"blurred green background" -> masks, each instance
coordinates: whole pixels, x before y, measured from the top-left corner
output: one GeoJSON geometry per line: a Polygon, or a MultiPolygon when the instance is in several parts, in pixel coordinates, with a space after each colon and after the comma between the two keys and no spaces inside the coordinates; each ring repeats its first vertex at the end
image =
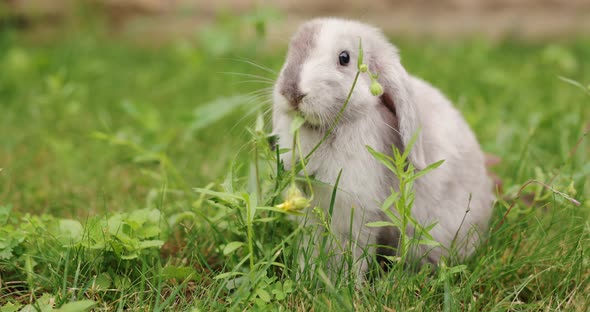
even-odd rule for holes
{"type": "Polygon", "coordinates": [[[430,81],[444,91],[464,113],[478,135],[485,150],[500,155],[504,163],[497,169],[507,180],[522,181],[532,175],[536,166],[551,168],[560,165],[581,134],[589,113],[586,94],[557,78],[561,76],[588,84],[590,46],[583,25],[569,29],[555,20],[567,19],[574,25],[589,7],[585,2],[570,2],[561,6],[541,1],[529,6],[513,1],[497,2],[504,10],[488,5],[471,6],[457,1],[444,1],[435,5],[420,1],[413,5],[382,1],[362,5],[353,1],[300,2],[286,1],[276,6],[239,1],[217,3],[148,1],[4,1],[0,16],[0,168],[0,199],[20,211],[47,212],[68,216],[141,207],[150,191],[168,178],[152,174],[161,165],[154,155],[166,155],[177,168],[183,183],[190,186],[203,185],[223,175],[248,138],[244,131],[258,111],[269,109],[267,92],[283,60],[288,36],[299,20],[315,15],[357,16],[386,29],[402,52],[403,62],[409,71],[430,81]],[[530,31],[539,12],[554,12],[555,32],[530,31]],[[514,15],[529,9],[531,18],[520,18],[521,24],[508,27],[498,20],[494,28],[486,24],[499,14],[514,15]],[[386,15],[405,15],[407,20],[417,14],[427,24],[410,31],[415,20],[399,26],[405,20],[380,23],[386,15]],[[470,22],[465,22],[462,29],[437,25],[437,21],[456,22],[463,16],[474,17],[485,16],[469,31],[470,22]],[[259,64],[271,70],[262,69],[249,63],[259,64]]]}

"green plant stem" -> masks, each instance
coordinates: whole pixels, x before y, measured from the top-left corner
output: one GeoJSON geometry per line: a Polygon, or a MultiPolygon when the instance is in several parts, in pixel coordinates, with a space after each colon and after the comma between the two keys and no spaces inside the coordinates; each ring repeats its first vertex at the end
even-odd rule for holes
{"type": "Polygon", "coordinates": [[[254,253],[253,242],[254,238],[251,212],[252,208],[250,199],[246,201],[247,209],[247,222],[246,220],[247,228],[247,234],[248,242],[249,256],[250,272],[254,272],[254,253]]]}
{"type": "Polygon", "coordinates": [[[258,145],[258,141],[256,138],[255,142],[255,146],[254,150],[255,156],[254,162],[255,168],[256,191],[257,199],[260,199],[262,195],[261,189],[261,185],[259,171],[259,164],[258,145]]]}
{"type": "Polygon", "coordinates": [[[324,135],[322,138],[306,156],[305,159],[309,159],[310,157],[319,147],[325,141],[329,135],[331,135],[335,128],[339,122],[343,114],[345,108],[347,107],[350,100],[352,94],[356,85],[361,72],[357,71],[352,85],[350,89],[346,99],[343,105],[339,111],[334,122],[333,122],[328,130],[324,135]]]}
{"type": "Polygon", "coordinates": [[[405,175],[403,170],[405,163],[401,163],[397,162],[396,168],[398,171],[396,174],[400,180],[399,184],[399,188],[400,196],[396,204],[401,215],[402,219],[402,228],[400,231],[400,255],[405,259],[407,250],[406,247],[407,234],[408,218],[407,216],[408,212],[406,208],[406,182],[405,175]]]}
{"type": "MultiPolygon", "coordinates": [[[[355,87],[358,81],[358,77],[359,77],[361,73],[358,69],[346,99],[339,111],[334,122],[333,122],[328,130],[322,138],[306,156],[300,160],[296,166],[295,161],[296,157],[295,156],[296,151],[295,150],[297,142],[296,140],[298,131],[294,134],[293,141],[291,169],[292,173],[290,183],[294,185],[296,172],[304,168],[305,162],[308,161],[311,156],[323,143],[333,132],[336,126],[339,122],[341,118],[346,107],[347,107],[355,87]],[[297,168],[302,168],[298,170],[297,168]]],[[[278,188],[280,193],[288,184],[284,184],[278,188]]]]}
{"type": "Polygon", "coordinates": [[[301,158],[302,169],[307,182],[310,193],[311,198],[315,197],[314,196],[314,193],[313,188],[311,184],[311,181],[307,172],[306,168],[305,159],[303,156],[300,139],[299,133],[299,129],[296,133],[295,139],[297,144],[297,149],[299,154],[300,160],[301,158]]]}
{"type": "MultiPolygon", "coordinates": [[[[299,131],[294,132],[292,148],[291,157],[292,155],[291,168],[292,173],[291,176],[291,184],[294,184],[295,182],[296,168],[295,164],[296,154],[296,139],[299,132],[299,131]]],[[[304,163],[302,159],[301,162],[302,166],[304,166],[304,163]]]]}

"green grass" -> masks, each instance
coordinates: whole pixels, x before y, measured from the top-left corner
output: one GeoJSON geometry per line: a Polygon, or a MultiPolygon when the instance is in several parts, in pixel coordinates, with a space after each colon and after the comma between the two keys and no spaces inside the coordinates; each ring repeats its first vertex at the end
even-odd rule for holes
{"type": "MultiPolygon", "coordinates": [[[[247,190],[256,145],[260,156],[273,156],[260,143],[253,145],[251,132],[257,114],[270,108],[261,96],[235,108],[228,105],[243,102],[243,97],[270,86],[244,74],[275,78],[272,74],[235,58],[245,59],[279,71],[287,47],[262,48],[235,43],[221,56],[197,41],[185,41],[149,48],[82,32],[44,43],[27,40],[19,34],[6,32],[0,35],[0,180],[0,249],[12,246],[10,253],[0,257],[0,306],[36,304],[40,309],[50,301],[57,307],[82,300],[94,300],[96,310],[188,310],[255,309],[286,310],[442,310],[555,310],[588,311],[590,287],[590,184],[590,144],[583,137],[590,127],[590,92],[559,79],[559,75],[586,85],[590,84],[590,44],[584,39],[529,43],[511,39],[493,43],[482,39],[449,40],[397,40],[407,70],[435,84],[451,98],[476,132],[484,150],[503,159],[493,170],[503,179],[504,196],[497,206],[490,239],[465,266],[443,267],[434,273],[411,273],[398,267],[360,289],[345,275],[331,282],[322,273],[305,272],[299,280],[296,275],[297,255],[301,252],[297,227],[280,213],[258,211],[256,221],[249,229],[242,201],[205,196],[191,190],[195,187],[224,190],[243,198],[242,190],[247,190]],[[580,207],[537,185],[526,186],[520,200],[514,199],[520,187],[531,178],[541,181],[580,200],[580,207]],[[126,237],[107,229],[124,224],[126,237]],[[238,272],[245,274],[239,280],[232,280],[238,272]],[[235,113],[220,114],[229,108],[235,113]],[[139,247],[152,242],[155,247],[139,247]]],[[[268,172],[261,169],[265,204],[275,201],[268,172]]]]}

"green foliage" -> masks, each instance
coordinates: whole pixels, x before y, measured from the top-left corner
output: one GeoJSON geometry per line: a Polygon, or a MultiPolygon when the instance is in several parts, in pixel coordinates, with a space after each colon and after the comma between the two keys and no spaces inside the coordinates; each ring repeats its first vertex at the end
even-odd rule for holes
{"type": "Polygon", "coordinates": [[[54,308],[55,298],[48,294],[43,294],[34,304],[30,304],[23,306],[19,304],[8,303],[0,308],[0,312],[14,312],[18,311],[23,312],[35,312],[39,311],[44,312],[49,312],[53,311],[60,312],[79,312],[88,311],[95,306],[96,306],[96,302],[89,300],[84,300],[72,302],[67,303],[56,309],[54,308]]]}
{"type": "MultiPolygon", "coordinates": [[[[75,282],[79,279],[83,287],[83,292],[108,294],[111,285],[120,289],[125,289],[131,286],[130,276],[137,261],[156,261],[159,253],[155,253],[166,241],[167,223],[163,222],[160,212],[155,209],[141,209],[126,213],[117,213],[107,218],[97,216],[89,218],[83,225],[77,220],[58,218],[48,214],[36,215],[12,213],[10,218],[5,217],[10,211],[10,207],[2,207],[2,222],[0,226],[1,240],[0,277],[9,278],[24,275],[29,289],[45,289],[50,290],[56,281],[51,280],[53,274],[68,274],[68,270],[75,271],[75,282]],[[97,274],[94,278],[90,277],[93,272],[97,274]]],[[[17,303],[4,302],[7,311],[13,308],[22,311],[53,311],[56,304],[60,307],[55,311],[87,311],[97,303],[90,300],[76,300],[65,303],[62,295],[55,296],[47,293],[33,303],[22,307],[17,303]]],[[[167,266],[160,273],[163,278],[187,279],[194,270],[190,268],[167,266]]],[[[64,286],[69,282],[63,280],[64,286]]]]}
{"type": "Polygon", "coordinates": [[[25,238],[25,233],[17,230],[14,225],[8,223],[11,210],[12,210],[10,206],[0,206],[0,260],[6,260],[11,259],[14,255],[14,249],[19,247],[25,238]]]}
{"type": "Polygon", "coordinates": [[[419,134],[416,133],[406,147],[402,154],[395,146],[392,146],[392,157],[374,150],[369,146],[366,147],[373,156],[395,174],[399,182],[399,190],[391,189],[391,194],[382,205],[382,212],[391,220],[388,222],[381,221],[368,223],[367,226],[373,227],[391,226],[400,229],[400,241],[398,246],[397,253],[403,263],[407,262],[410,258],[408,253],[413,246],[424,245],[433,246],[441,246],[430,236],[430,231],[436,224],[425,226],[421,225],[411,214],[415,196],[413,189],[414,181],[442,165],[444,159],[428,165],[425,169],[417,170],[412,163],[408,160],[409,154],[419,134]],[[408,235],[410,228],[414,234],[412,237],[408,235]],[[397,214],[392,211],[393,206],[397,214]]]}
{"type": "MultiPolygon", "coordinates": [[[[288,200],[282,204],[274,206],[286,184],[285,181],[293,181],[293,176],[284,171],[282,165],[278,160],[278,154],[272,151],[267,141],[268,134],[264,131],[265,127],[262,119],[258,118],[254,129],[247,129],[252,137],[250,143],[255,154],[250,165],[249,176],[244,178],[228,175],[224,183],[220,184],[221,191],[215,191],[205,188],[194,188],[196,192],[208,196],[208,203],[220,208],[227,213],[221,218],[233,221],[234,233],[240,240],[230,241],[222,246],[224,256],[238,257],[237,265],[229,271],[217,275],[215,279],[223,282],[228,290],[234,292],[227,300],[233,306],[239,306],[250,303],[256,306],[283,301],[289,293],[293,292],[292,280],[282,281],[272,274],[273,270],[289,270],[284,264],[277,261],[283,246],[290,241],[297,231],[291,233],[285,232],[283,237],[279,236],[266,237],[260,236],[259,228],[271,227],[277,229],[287,221],[281,218],[281,214],[294,212],[287,205],[288,200]],[[248,262],[248,267],[242,266],[248,262]]],[[[292,185],[289,198],[296,197],[300,199],[291,199],[296,203],[304,199],[302,194],[292,185]]]]}
{"type": "Polygon", "coordinates": [[[9,224],[5,223],[0,229],[4,235],[2,239],[2,259],[9,263],[22,254],[42,253],[44,248],[75,249],[82,246],[82,251],[114,252],[119,259],[128,260],[137,258],[144,249],[161,247],[165,241],[156,239],[165,234],[165,230],[160,219],[160,211],[153,209],[142,209],[127,213],[117,213],[107,219],[100,217],[91,217],[84,226],[79,221],[68,219],[62,219],[49,215],[24,215],[19,222],[9,224]],[[14,253],[14,249],[21,250],[19,254],[14,253]]]}
{"type": "MultiPolygon", "coordinates": [[[[161,221],[160,212],[155,209],[142,209],[127,213],[115,214],[106,220],[102,219],[90,219],[87,224],[86,235],[80,235],[78,245],[92,250],[113,251],[119,257],[124,260],[136,259],[144,249],[155,248],[159,248],[164,244],[164,240],[155,239],[164,234],[162,226],[166,224],[161,221]]],[[[83,234],[81,230],[79,234],[83,234]]]]}

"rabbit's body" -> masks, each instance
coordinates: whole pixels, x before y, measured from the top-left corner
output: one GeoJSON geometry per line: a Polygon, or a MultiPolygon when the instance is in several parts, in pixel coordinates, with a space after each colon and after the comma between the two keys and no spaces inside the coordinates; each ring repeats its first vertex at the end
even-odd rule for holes
{"type": "MultiPolygon", "coordinates": [[[[378,73],[385,92],[381,97],[372,96],[369,91],[370,79],[365,75],[361,75],[342,118],[326,141],[313,153],[306,167],[307,173],[330,185],[334,185],[338,175],[342,171],[331,222],[331,230],[344,247],[352,239],[355,245],[353,257],[360,259],[360,269],[365,270],[367,266],[366,258],[362,257],[364,251],[373,252],[376,243],[396,246],[398,237],[394,229],[366,227],[366,223],[379,220],[388,221],[379,207],[398,185],[397,177],[370,154],[365,146],[370,146],[379,152],[391,154],[392,145],[402,150],[414,133],[420,129],[419,137],[410,154],[410,160],[418,170],[440,159],[446,160],[440,167],[417,180],[414,185],[415,197],[412,215],[423,226],[437,223],[430,233],[444,248],[431,249],[425,246],[415,256],[435,264],[457,238],[457,253],[462,258],[472,253],[477,244],[478,235],[467,235],[472,227],[479,233],[485,231],[490,217],[493,198],[491,183],[486,175],[483,155],[474,135],[460,114],[440,92],[425,82],[407,74],[401,65],[395,49],[377,29],[357,22],[334,19],[319,19],[304,24],[292,40],[287,60],[275,87],[272,125],[282,147],[290,147],[294,139],[288,130],[297,111],[308,121],[300,130],[301,152],[305,156],[321,140],[342,106],[354,79],[359,38],[362,39],[365,60],[370,70],[378,73]],[[347,59],[342,50],[353,60],[345,64],[347,59]]],[[[330,205],[332,186],[314,187],[316,204],[327,212],[330,205]]],[[[282,157],[286,167],[291,167],[291,156],[289,152],[282,157]]]]}

